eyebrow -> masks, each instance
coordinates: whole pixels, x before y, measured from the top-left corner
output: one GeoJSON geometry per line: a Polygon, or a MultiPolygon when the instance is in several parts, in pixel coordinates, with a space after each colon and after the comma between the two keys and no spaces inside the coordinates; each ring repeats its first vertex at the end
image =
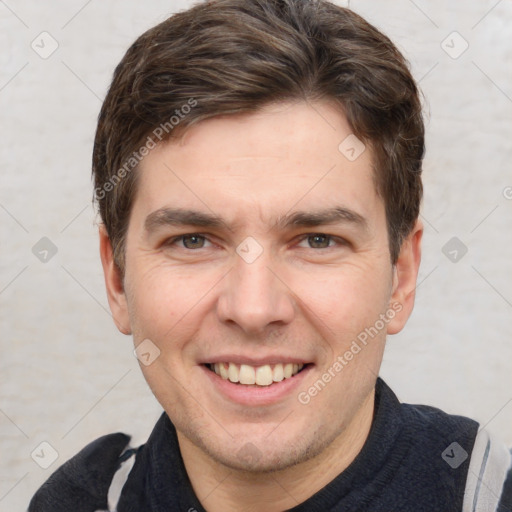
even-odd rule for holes
{"type": "Polygon", "coordinates": [[[362,215],[348,208],[342,207],[334,207],[316,211],[297,211],[290,215],[286,215],[277,219],[276,226],[280,230],[291,226],[298,227],[311,227],[338,223],[351,224],[364,230],[368,230],[368,222],[362,215]]]}
{"type": "MultiPolygon", "coordinates": [[[[368,230],[368,222],[362,215],[350,209],[343,207],[334,207],[316,211],[297,211],[291,214],[281,215],[273,225],[272,229],[282,230],[292,227],[311,227],[339,223],[353,225],[364,230],[368,230]]],[[[146,231],[151,232],[161,227],[168,226],[192,226],[200,228],[225,228],[232,230],[223,218],[214,214],[187,209],[163,207],[153,212],[146,217],[144,225],[146,231]]]]}
{"type": "Polygon", "coordinates": [[[226,227],[226,223],[219,216],[194,210],[174,208],[160,208],[147,216],[144,225],[146,231],[150,232],[164,226],[182,226],[187,225],[201,227],[217,228],[222,227],[226,227]]]}

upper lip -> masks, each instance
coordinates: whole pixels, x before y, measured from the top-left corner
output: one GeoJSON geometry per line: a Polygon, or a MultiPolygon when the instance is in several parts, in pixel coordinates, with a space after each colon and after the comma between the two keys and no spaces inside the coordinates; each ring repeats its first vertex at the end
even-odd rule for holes
{"type": "Polygon", "coordinates": [[[290,363],[295,364],[303,364],[305,365],[311,362],[310,360],[285,355],[279,356],[280,355],[261,357],[249,357],[238,354],[229,354],[227,355],[213,356],[210,358],[205,358],[200,364],[231,363],[239,365],[243,364],[255,367],[267,365],[286,364],[290,363]]]}

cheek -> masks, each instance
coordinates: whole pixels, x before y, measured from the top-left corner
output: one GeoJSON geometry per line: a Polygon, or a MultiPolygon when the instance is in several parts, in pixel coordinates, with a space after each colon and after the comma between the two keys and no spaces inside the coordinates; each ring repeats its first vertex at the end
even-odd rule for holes
{"type": "Polygon", "coordinates": [[[331,331],[331,335],[353,334],[373,321],[386,309],[390,294],[390,285],[383,275],[377,277],[371,269],[361,267],[348,269],[330,270],[328,272],[305,275],[295,279],[294,290],[299,301],[304,304],[306,314],[309,310],[313,317],[325,325],[327,332],[331,331]]]}
{"type": "Polygon", "coordinates": [[[127,294],[131,320],[135,338],[147,337],[162,340],[170,337],[175,338],[177,333],[181,333],[197,327],[197,316],[203,314],[220,279],[217,271],[213,270],[208,271],[172,266],[164,262],[156,263],[152,262],[150,258],[141,258],[132,265],[127,274],[127,294]]]}

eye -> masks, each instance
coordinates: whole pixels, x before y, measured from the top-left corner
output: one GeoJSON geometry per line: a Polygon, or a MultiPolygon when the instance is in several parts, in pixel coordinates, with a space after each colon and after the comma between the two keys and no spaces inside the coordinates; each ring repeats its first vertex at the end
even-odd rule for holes
{"type": "Polygon", "coordinates": [[[198,234],[185,234],[187,235],[182,235],[175,238],[171,240],[170,244],[173,245],[181,243],[184,248],[192,250],[195,249],[200,249],[205,247],[208,242],[205,236],[198,234]]]}
{"type": "Polygon", "coordinates": [[[306,244],[308,248],[319,249],[323,249],[328,248],[333,246],[335,242],[332,236],[320,233],[308,235],[302,239],[298,245],[302,247],[306,244]]]}

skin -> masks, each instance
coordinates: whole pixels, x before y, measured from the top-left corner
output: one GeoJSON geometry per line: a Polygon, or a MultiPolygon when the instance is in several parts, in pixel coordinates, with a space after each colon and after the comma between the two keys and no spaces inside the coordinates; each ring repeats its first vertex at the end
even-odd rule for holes
{"type": "Polygon", "coordinates": [[[387,335],[401,331],[413,308],[423,226],[419,221],[403,244],[397,264],[391,265],[384,204],[374,188],[371,148],[367,148],[353,163],[337,147],[352,132],[342,111],[329,102],[272,104],[256,114],[217,117],[197,124],[180,139],[157,147],[141,163],[139,182],[127,232],[125,272],[123,278],[113,260],[110,242],[104,228],[100,228],[100,247],[109,302],[116,325],[124,334],[133,334],[135,346],[148,338],[161,352],[150,366],[140,365],[147,382],[176,427],[182,456],[195,492],[207,511],[282,511],[306,500],[343,471],[360,452],[371,426],[374,404],[374,390],[387,335]],[[294,356],[310,364],[298,387],[270,404],[236,403],[213,385],[203,363],[220,354],[237,354],[245,358],[294,356]],[[357,336],[396,304],[400,310],[307,405],[299,402],[297,393],[308,390],[347,351],[357,336]],[[298,211],[310,213],[338,206],[363,217],[364,224],[342,220],[310,226],[288,225],[277,221],[298,211]],[[175,225],[146,221],[162,208],[190,209],[222,218],[219,226],[175,225]],[[248,264],[235,250],[250,235],[263,250],[256,260],[248,264]],[[201,234],[199,238],[176,238],[188,234],[201,234]],[[242,457],[249,450],[253,457],[242,457]]]}

